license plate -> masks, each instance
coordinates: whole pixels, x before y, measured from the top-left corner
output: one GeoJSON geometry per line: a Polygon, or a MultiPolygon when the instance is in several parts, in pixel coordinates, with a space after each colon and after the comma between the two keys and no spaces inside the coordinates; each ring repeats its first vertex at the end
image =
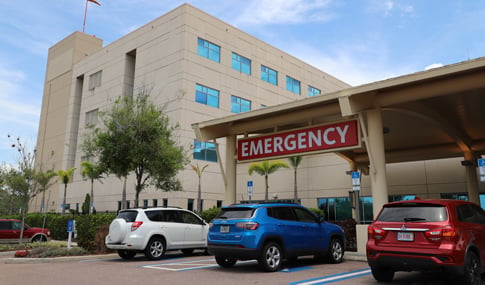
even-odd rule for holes
{"type": "Polygon", "coordinates": [[[220,232],[223,233],[228,233],[229,231],[229,226],[227,225],[221,225],[220,228],[220,232]]]}
{"type": "Polygon", "coordinates": [[[400,241],[413,241],[414,239],[414,233],[412,232],[398,232],[397,235],[397,240],[400,241]]]}

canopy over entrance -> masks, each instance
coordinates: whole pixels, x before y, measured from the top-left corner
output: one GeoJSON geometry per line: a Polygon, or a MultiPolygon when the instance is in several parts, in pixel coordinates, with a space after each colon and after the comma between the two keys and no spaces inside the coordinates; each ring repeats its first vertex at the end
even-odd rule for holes
{"type": "Polygon", "coordinates": [[[478,196],[476,170],[476,158],[485,153],[485,57],[465,62],[354,87],[331,93],[253,111],[193,124],[192,126],[199,141],[208,141],[224,137],[228,139],[227,152],[226,171],[232,173],[228,178],[226,191],[235,191],[235,185],[230,177],[235,176],[235,137],[267,134],[356,118],[359,120],[364,141],[361,147],[338,152],[338,154],[358,168],[370,166],[377,179],[372,191],[374,198],[379,191],[384,198],[373,201],[378,208],[387,201],[387,193],[385,175],[385,163],[457,157],[464,157],[463,165],[467,167],[468,190],[472,201],[478,202],[478,196]]]}

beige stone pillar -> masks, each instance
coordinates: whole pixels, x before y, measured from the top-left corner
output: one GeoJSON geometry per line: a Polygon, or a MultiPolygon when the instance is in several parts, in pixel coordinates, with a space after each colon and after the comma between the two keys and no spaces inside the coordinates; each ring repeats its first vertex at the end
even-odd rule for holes
{"type": "Polygon", "coordinates": [[[369,173],[371,182],[373,201],[373,210],[374,216],[375,218],[383,205],[388,202],[388,197],[387,180],[384,141],[383,130],[382,115],[381,110],[377,109],[367,111],[367,119],[368,141],[367,148],[370,160],[370,169],[369,173]]]}
{"type": "Polygon", "coordinates": [[[225,191],[224,205],[228,205],[236,202],[236,165],[237,167],[236,160],[236,136],[227,136],[226,139],[226,173],[227,183],[225,191]]]}
{"type": "Polygon", "coordinates": [[[478,182],[477,171],[475,166],[477,161],[477,156],[471,151],[469,151],[464,153],[465,162],[466,161],[472,162],[471,163],[470,165],[466,164],[465,166],[466,176],[466,182],[469,201],[473,202],[479,205],[480,205],[480,200],[478,182]]]}

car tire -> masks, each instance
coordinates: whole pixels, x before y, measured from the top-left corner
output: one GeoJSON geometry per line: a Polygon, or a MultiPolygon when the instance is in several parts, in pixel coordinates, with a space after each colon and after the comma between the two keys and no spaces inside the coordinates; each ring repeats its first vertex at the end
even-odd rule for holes
{"type": "Polygon", "coordinates": [[[155,237],[150,239],[145,249],[144,255],[150,260],[157,260],[161,259],[164,254],[165,250],[165,245],[162,239],[158,237],[155,237]]]}
{"type": "Polygon", "coordinates": [[[32,242],[46,242],[47,240],[47,238],[43,235],[36,235],[38,236],[34,236],[32,239],[32,242]]]}
{"type": "Polygon", "coordinates": [[[327,258],[328,262],[336,264],[337,263],[341,263],[343,260],[344,252],[342,240],[335,238],[331,240],[330,245],[328,252],[327,258]]]}
{"type": "Polygon", "coordinates": [[[123,219],[116,219],[111,222],[109,229],[109,241],[114,243],[118,243],[122,241],[124,239],[126,231],[127,224],[125,220],[123,219]]]}
{"type": "Polygon", "coordinates": [[[476,285],[481,284],[481,268],[480,261],[477,255],[473,252],[469,252],[466,254],[464,268],[463,284],[468,285],[476,285]]]}
{"type": "Polygon", "coordinates": [[[258,260],[259,265],[266,271],[269,272],[274,272],[279,270],[281,266],[282,258],[282,252],[280,247],[277,243],[273,242],[270,242],[265,245],[258,260]]]}
{"type": "Polygon", "coordinates": [[[377,267],[371,267],[372,274],[376,281],[377,280],[379,282],[391,282],[393,278],[395,273],[394,270],[393,270],[389,268],[384,268],[380,267],[376,268],[377,267]]]}
{"type": "Polygon", "coordinates": [[[195,249],[183,249],[181,250],[182,252],[185,256],[189,256],[193,254],[194,250],[195,249]]]}
{"type": "Polygon", "coordinates": [[[119,250],[117,251],[119,256],[124,259],[133,259],[135,257],[136,253],[135,251],[125,250],[119,250]]]}
{"type": "Polygon", "coordinates": [[[235,265],[237,261],[236,259],[223,257],[219,256],[216,256],[215,259],[218,265],[222,267],[227,268],[231,267],[235,265]]]}

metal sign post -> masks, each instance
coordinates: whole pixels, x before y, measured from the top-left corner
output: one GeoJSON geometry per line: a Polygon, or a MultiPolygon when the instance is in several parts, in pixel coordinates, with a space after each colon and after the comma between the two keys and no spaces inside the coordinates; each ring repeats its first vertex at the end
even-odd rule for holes
{"type": "Polygon", "coordinates": [[[247,191],[249,199],[250,204],[251,203],[251,199],[253,192],[253,181],[249,180],[248,182],[247,180],[247,191]]]}

